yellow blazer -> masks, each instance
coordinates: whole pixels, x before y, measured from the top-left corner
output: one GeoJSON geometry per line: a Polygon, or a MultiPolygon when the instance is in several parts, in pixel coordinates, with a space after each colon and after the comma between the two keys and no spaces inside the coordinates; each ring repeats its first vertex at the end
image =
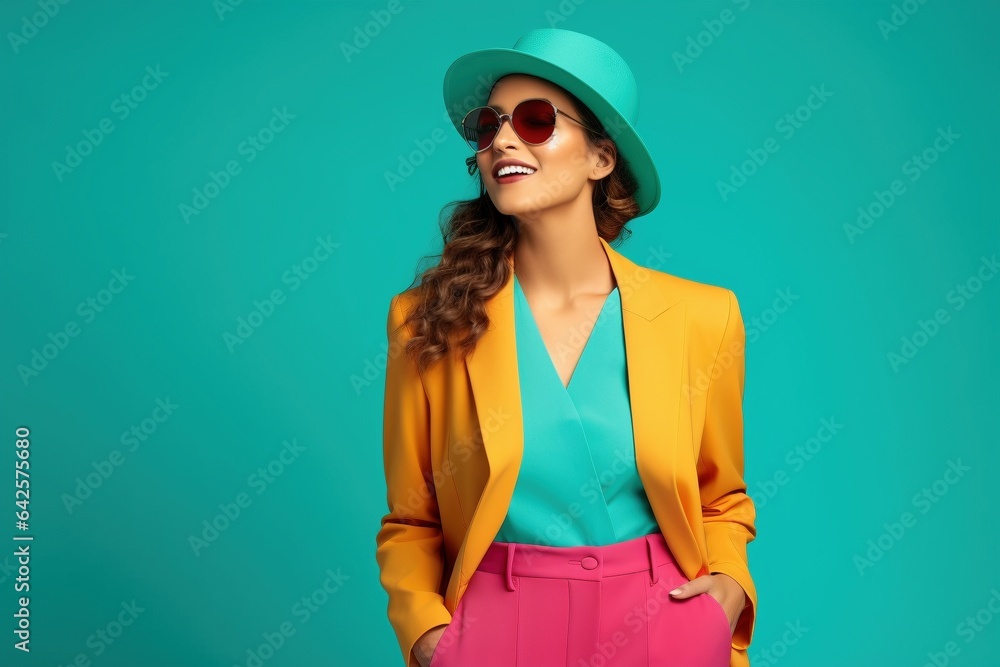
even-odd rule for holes
{"type": "MultiPolygon", "coordinates": [[[[472,576],[506,516],[523,453],[523,429],[515,341],[512,277],[485,305],[491,324],[465,362],[452,353],[420,374],[402,348],[413,332],[400,327],[418,287],[392,297],[386,326],[389,344],[384,403],[383,447],[388,509],[375,540],[381,583],[388,594],[388,616],[408,667],[419,665],[412,651],[417,639],[430,628],[450,622],[472,576]]],[[[748,565],[747,544],[755,538],[755,509],[743,478],[743,402],[745,329],[734,292],[639,266],[601,240],[620,291],[637,468],[661,532],[688,580],[712,572],[726,573],[740,583],[749,598],[733,633],[731,667],[749,667],[747,649],[753,632],[757,599],[748,565]]]]}

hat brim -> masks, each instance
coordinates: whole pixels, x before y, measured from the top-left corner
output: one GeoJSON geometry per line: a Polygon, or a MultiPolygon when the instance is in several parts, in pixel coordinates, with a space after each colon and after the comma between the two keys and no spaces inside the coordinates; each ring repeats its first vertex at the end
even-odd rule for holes
{"type": "Polygon", "coordinates": [[[640,209],[637,218],[652,211],[659,202],[661,190],[658,174],[650,152],[629,121],[599,93],[573,74],[543,59],[514,49],[497,48],[473,52],[460,57],[450,66],[445,75],[443,90],[447,112],[455,128],[463,138],[462,121],[471,108],[486,104],[493,84],[505,74],[522,73],[545,79],[571,92],[596,114],[630,166],[638,182],[638,187],[635,197],[640,209]]]}

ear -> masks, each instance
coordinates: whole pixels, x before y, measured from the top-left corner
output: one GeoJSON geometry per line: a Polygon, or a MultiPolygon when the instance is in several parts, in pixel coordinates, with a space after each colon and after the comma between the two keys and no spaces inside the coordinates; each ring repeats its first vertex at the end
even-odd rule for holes
{"type": "Polygon", "coordinates": [[[597,180],[601,180],[613,171],[617,160],[617,150],[615,145],[612,140],[605,138],[600,141],[596,149],[598,159],[591,172],[591,178],[597,180]]]}

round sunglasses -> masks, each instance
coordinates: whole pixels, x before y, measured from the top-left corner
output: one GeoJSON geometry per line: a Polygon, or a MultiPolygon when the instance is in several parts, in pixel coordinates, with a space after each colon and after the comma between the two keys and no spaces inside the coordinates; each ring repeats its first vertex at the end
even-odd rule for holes
{"type": "Polygon", "coordinates": [[[558,113],[592,131],[586,124],[560,110],[550,101],[542,99],[529,99],[518,103],[510,114],[500,114],[490,106],[477,107],[468,112],[463,121],[464,136],[470,147],[477,153],[486,150],[491,147],[504,119],[509,120],[517,136],[527,144],[538,145],[547,141],[552,136],[555,126],[558,113]]]}

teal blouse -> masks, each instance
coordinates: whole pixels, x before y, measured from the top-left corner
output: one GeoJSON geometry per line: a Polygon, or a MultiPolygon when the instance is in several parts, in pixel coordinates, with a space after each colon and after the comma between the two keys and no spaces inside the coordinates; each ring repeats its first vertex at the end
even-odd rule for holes
{"type": "Polygon", "coordinates": [[[559,546],[602,546],[660,531],[636,468],[620,297],[617,286],[608,296],[588,338],[585,331],[578,336],[587,340],[568,387],[564,387],[515,274],[514,279],[516,345],[524,430],[523,457],[509,509],[495,541],[559,546]]]}

